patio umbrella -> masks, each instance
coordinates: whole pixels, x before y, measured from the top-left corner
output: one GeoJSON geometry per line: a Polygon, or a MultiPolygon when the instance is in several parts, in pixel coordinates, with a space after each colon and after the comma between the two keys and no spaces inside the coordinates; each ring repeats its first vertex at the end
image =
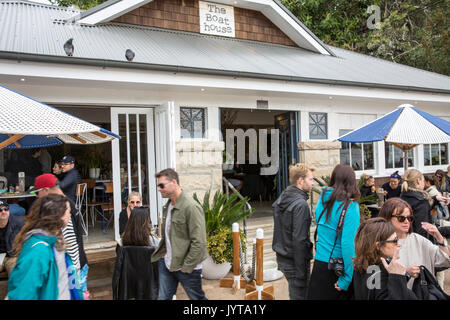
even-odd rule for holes
{"type": "Polygon", "coordinates": [[[431,144],[446,143],[450,142],[450,122],[420,110],[409,104],[403,104],[393,111],[369,123],[338,138],[342,142],[357,143],[385,141],[403,150],[404,154],[404,170],[406,171],[408,167],[408,151],[420,144],[431,144]]]}
{"type": "Polygon", "coordinates": [[[115,138],[120,138],[120,136],[102,128],[52,107],[0,85],[0,149],[7,148],[36,148],[56,145],[64,143],[69,144],[97,144],[107,142],[115,138]]]}

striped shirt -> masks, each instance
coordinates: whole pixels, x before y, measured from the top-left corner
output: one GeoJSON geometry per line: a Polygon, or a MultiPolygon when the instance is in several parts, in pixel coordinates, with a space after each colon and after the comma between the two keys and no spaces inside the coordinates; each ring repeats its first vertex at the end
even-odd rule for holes
{"type": "Polygon", "coordinates": [[[69,255],[72,260],[74,266],[77,270],[81,270],[80,269],[79,249],[76,236],[73,227],[72,216],[66,227],[62,229],[63,237],[65,242],[67,246],[67,251],[69,255]]]}

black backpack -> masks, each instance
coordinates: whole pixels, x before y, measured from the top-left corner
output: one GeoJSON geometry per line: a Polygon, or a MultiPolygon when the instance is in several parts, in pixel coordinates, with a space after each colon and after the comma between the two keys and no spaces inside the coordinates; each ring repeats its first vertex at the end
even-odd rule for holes
{"type": "Polygon", "coordinates": [[[419,277],[415,279],[413,284],[412,291],[414,292],[418,299],[423,300],[450,300],[450,296],[446,294],[443,290],[439,285],[436,279],[432,273],[424,266],[420,266],[420,272],[419,277]]]}

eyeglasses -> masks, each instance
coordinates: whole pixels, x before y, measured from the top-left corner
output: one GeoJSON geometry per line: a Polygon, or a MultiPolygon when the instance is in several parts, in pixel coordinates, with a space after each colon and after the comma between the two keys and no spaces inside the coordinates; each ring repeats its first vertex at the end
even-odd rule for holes
{"type": "Polygon", "coordinates": [[[392,243],[397,244],[399,239],[397,237],[392,240],[386,240],[380,242],[384,243],[392,243]]]}
{"type": "Polygon", "coordinates": [[[157,187],[161,188],[159,189],[164,189],[167,184],[171,183],[172,182],[168,182],[164,184],[163,183],[157,184],[157,187]]]}
{"type": "Polygon", "coordinates": [[[415,219],[414,218],[413,216],[406,216],[396,215],[391,216],[394,218],[394,217],[397,218],[400,223],[404,222],[406,218],[409,222],[411,222],[415,219]]]}
{"type": "Polygon", "coordinates": [[[0,212],[4,212],[2,211],[6,212],[9,211],[9,207],[2,207],[4,208],[0,208],[0,212]]]}
{"type": "Polygon", "coordinates": [[[129,201],[129,203],[134,204],[139,204],[142,202],[140,201],[129,201]]]}

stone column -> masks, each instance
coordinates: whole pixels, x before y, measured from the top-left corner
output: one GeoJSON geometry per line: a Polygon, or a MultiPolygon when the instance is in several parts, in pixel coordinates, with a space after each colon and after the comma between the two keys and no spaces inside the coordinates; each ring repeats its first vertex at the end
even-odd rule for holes
{"type": "Polygon", "coordinates": [[[341,141],[308,141],[304,142],[298,142],[298,148],[300,155],[300,162],[305,163],[316,168],[315,176],[319,177],[326,176],[331,176],[331,173],[335,166],[340,163],[340,158],[339,151],[341,148],[341,141]]]}
{"type": "Polygon", "coordinates": [[[217,190],[222,190],[222,153],[224,149],[224,141],[185,141],[181,140],[176,142],[176,164],[180,179],[180,184],[182,189],[191,196],[196,193],[200,201],[202,201],[206,192],[209,190],[212,196],[217,190]]]}

